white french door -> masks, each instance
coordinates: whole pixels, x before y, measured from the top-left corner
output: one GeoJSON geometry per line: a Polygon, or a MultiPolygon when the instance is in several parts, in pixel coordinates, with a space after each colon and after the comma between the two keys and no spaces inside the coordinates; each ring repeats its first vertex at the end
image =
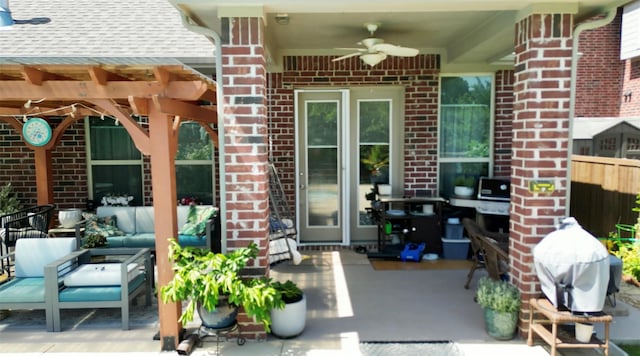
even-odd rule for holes
{"type": "Polygon", "coordinates": [[[402,188],[402,133],[403,121],[401,116],[403,92],[399,87],[369,87],[365,88],[334,90],[296,90],[296,133],[297,212],[300,242],[314,244],[349,244],[353,242],[375,240],[377,231],[368,218],[365,210],[371,204],[364,196],[371,190],[374,181],[391,184],[398,193],[402,188]],[[371,163],[372,157],[380,163],[374,167],[371,163]]]}

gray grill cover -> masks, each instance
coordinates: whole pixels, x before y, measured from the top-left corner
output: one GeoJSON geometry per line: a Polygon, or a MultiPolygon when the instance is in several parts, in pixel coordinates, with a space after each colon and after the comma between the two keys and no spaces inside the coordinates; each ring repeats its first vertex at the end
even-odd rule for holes
{"type": "Polygon", "coordinates": [[[536,272],[541,284],[542,291],[556,308],[561,304],[573,312],[582,312],[586,313],[602,311],[604,305],[609,279],[609,255],[605,247],[592,235],[582,228],[574,218],[565,218],[558,229],[544,237],[533,249],[533,255],[536,272]]]}

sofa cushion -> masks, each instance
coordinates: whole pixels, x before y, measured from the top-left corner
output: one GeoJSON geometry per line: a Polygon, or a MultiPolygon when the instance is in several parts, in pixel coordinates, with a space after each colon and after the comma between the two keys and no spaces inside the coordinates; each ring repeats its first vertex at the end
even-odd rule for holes
{"type": "MultiPolygon", "coordinates": [[[[121,286],[121,264],[117,263],[98,263],[94,264],[85,264],[80,266],[64,277],[64,285],[68,287],[79,286],[121,286]]],[[[131,263],[127,266],[128,274],[128,281],[130,281],[141,273],[137,263],[131,263]]]]}
{"type": "Polygon", "coordinates": [[[143,233],[153,233],[155,229],[154,208],[153,206],[144,206],[140,207],[136,207],[136,234],[143,233]]]}
{"type": "MultiPolygon", "coordinates": [[[[59,302],[77,302],[100,301],[121,301],[121,286],[86,286],[84,287],[64,287],[59,293],[59,302]]],[[[134,279],[129,282],[129,292],[131,293],[144,283],[145,279],[145,274],[139,274],[134,279]]]]}
{"type": "Polygon", "coordinates": [[[45,299],[44,277],[34,277],[32,278],[15,278],[10,281],[0,285],[0,300],[4,303],[43,303],[45,299]]]}
{"type": "Polygon", "coordinates": [[[99,206],[97,209],[97,214],[99,217],[112,216],[116,216],[117,225],[120,230],[127,234],[132,234],[136,233],[136,211],[137,207],[125,207],[103,206],[99,206]]]}
{"type": "Polygon", "coordinates": [[[181,246],[202,246],[206,244],[206,236],[188,235],[179,234],[178,237],[178,241],[181,246]]]}
{"type": "Polygon", "coordinates": [[[144,248],[144,247],[148,248],[155,249],[155,233],[137,233],[139,234],[130,235],[126,236],[123,241],[124,247],[139,248],[144,248]]]}
{"type": "Polygon", "coordinates": [[[44,277],[44,267],[48,264],[67,255],[76,249],[77,242],[75,238],[25,238],[17,240],[15,250],[15,277],[44,277]]]}
{"type": "Polygon", "coordinates": [[[110,236],[106,237],[107,241],[107,246],[111,248],[124,247],[125,247],[125,240],[128,236],[129,235],[125,235],[123,236],[110,236]]]}

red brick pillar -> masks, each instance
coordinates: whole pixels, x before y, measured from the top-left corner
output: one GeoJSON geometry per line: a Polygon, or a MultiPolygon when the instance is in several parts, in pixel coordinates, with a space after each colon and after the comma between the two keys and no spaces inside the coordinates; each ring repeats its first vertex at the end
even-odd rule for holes
{"type": "Polygon", "coordinates": [[[510,272],[512,282],[521,290],[524,303],[521,315],[521,330],[527,330],[528,298],[539,296],[540,288],[533,263],[532,248],[547,234],[554,230],[557,223],[567,212],[568,202],[566,197],[569,180],[567,176],[568,163],[569,110],[573,16],[569,14],[532,14],[516,23],[514,106],[511,179],[510,272]],[[532,191],[529,184],[538,181],[546,181],[554,184],[555,190],[543,193],[532,191]]]}
{"type": "MultiPolygon", "coordinates": [[[[217,78],[218,82],[223,81],[225,109],[223,120],[224,124],[224,137],[225,153],[224,158],[226,195],[220,198],[226,201],[226,215],[221,218],[227,229],[227,245],[229,249],[245,246],[254,241],[262,250],[259,259],[250,267],[254,269],[256,276],[266,274],[268,269],[268,178],[266,82],[266,65],[264,49],[264,25],[261,18],[228,18],[228,28],[223,28],[223,36],[228,40],[222,45],[223,65],[223,78],[217,78]]],[[[263,339],[267,337],[261,324],[256,323],[242,314],[239,319],[244,337],[263,339]]]]}

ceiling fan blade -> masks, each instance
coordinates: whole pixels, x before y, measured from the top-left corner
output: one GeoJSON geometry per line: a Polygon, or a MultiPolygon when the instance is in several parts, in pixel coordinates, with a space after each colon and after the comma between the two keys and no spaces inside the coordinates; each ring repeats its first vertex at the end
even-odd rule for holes
{"type": "Polygon", "coordinates": [[[334,62],[342,60],[356,56],[362,55],[361,54],[361,52],[355,52],[343,56],[332,59],[333,63],[334,62]]]}
{"type": "Polygon", "coordinates": [[[374,45],[371,49],[378,51],[383,52],[389,55],[396,56],[407,57],[411,57],[415,56],[419,53],[418,49],[411,48],[407,47],[403,47],[385,43],[381,43],[374,45]]]}

